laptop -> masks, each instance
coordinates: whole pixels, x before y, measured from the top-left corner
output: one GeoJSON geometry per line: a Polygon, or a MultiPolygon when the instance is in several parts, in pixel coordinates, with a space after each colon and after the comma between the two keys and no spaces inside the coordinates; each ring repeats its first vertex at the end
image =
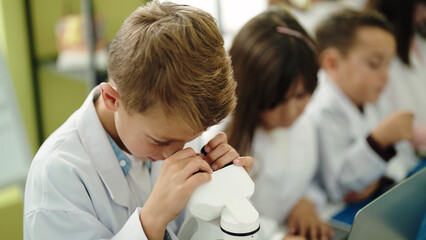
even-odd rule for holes
{"type": "Polygon", "coordinates": [[[335,232],[335,240],[375,240],[379,239],[396,240],[418,239],[426,235],[426,227],[421,228],[422,222],[424,227],[426,220],[426,168],[422,169],[380,196],[358,211],[351,227],[349,225],[335,221],[329,221],[335,232]]]}

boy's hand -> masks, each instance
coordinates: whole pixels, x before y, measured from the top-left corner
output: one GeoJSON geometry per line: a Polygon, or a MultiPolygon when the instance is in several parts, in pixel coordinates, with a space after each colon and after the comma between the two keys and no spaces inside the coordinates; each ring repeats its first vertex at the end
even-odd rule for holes
{"type": "Polygon", "coordinates": [[[358,192],[352,191],[348,192],[344,197],[344,201],[350,204],[359,203],[365,200],[371,196],[376,192],[380,185],[380,181],[378,180],[377,180],[365,188],[362,192],[358,192]]]}
{"type": "Polygon", "coordinates": [[[167,224],[178,216],[183,209],[194,190],[202,184],[211,180],[211,176],[212,170],[209,165],[199,156],[195,152],[192,148],[187,148],[177,152],[164,161],[159,177],[153,189],[140,214],[140,220],[145,233],[149,239],[163,239],[163,237],[167,224]]]}
{"type": "Polygon", "coordinates": [[[227,143],[227,137],[225,133],[221,132],[209,141],[204,147],[204,149],[207,154],[203,159],[209,164],[214,171],[220,169],[228,164],[232,162],[234,164],[238,166],[243,166],[248,173],[251,171],[254,161],[252,157],[247,156],[241,157],[234,148],[227,143]]]}
{"type": "Polygon", "coordinates": [[[381,147],[386,148],[399,141],[406,139],[410,139],[414,136],[413,125],[414,113],[407,111],[397,111],[390,115],[385,119],[375,128],[371,134],[372,137],[381,147]]]}
{"type": "Polygon", "coordinates": [[[304,236],[308,239],[312,240],[319,239],[330,239],[334,237],[334,233],[330,227],[326,224],[321,221],[318,217],[313,203],[306,199],[301,199],[293,208],[288,218],[288,224],[289,234],[294,235],[299,235],[304,236]]]}

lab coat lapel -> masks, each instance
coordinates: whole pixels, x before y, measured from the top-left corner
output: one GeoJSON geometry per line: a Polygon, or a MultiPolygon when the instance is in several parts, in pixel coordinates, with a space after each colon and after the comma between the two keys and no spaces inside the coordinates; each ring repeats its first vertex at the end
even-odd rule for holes
{"type": "Polygon", "coordinates": [[[327,91],[332,94],[335,99],[335,104],[339,105],[339,109],[342,111],[341,114],[346,116],[346,119],[351,119],[350,126],[347,126],[353,136],[357,136],[361,133],[362,134],[366,134],[365,117],[357,107],[341,90],[334,82],[331,78],[324,74],[327,79],[323,82],[327,91]]]}
{"type": "Polygon", "coordinates": [[[82,143],[90,157],[90,159],[97,170],[111,197],[116,203],[127,208],[130,208],[130,190],[126,179],[119,165],[118,160],[108,139],[105,131],[97,115],[93,101],[93,97],[96,91],[100,91],[96,87],[89,95],[85,101],[81,109],[80,116],[77,121],[77,129],[81,137],[82,143]]]}

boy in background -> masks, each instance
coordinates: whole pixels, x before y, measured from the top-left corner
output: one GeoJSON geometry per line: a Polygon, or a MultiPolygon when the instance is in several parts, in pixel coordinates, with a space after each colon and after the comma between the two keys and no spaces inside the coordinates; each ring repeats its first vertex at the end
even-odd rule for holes
{"type": "Polygon", "coordinates": [[[231,162],[244,167],[249,172],[254,160],[250,157],[241,157],[227,142],[225,134],[221,133],[208,142],[205,148],[206,155],[198,154],[191,148],[182,149],[186,143],[193,140],[210,126],[216,124],[233,111],[236,103],[235,90],[236,84],[233,78],[230,59],[224,48],[224,42],[213,17],[205,12],[189,6],[154,1],[135,10],[125,22],[111,44],[108,66],[109,82],[100,84],[90,94],[82,106],[58,129],[45,141],[33,160],[26,184],[24,218],[24,234],[26,239],[178,239],[168,224],[178,217],[193,191],[200,185],[210,180],[212,171],[220,168],[231,162]]]}
{"type": "Polygon", "coordinates": [[[396,44],[392,28],[385,18],[381,15],[372,11],[359,12],[354,10],[343,10],[331,16],[320,24],[316,32],[316,38],[319,50],[320,64],[322,69],[319,75],[319,86],[307,108],[307,116],[314,124],[319,135],[319,145],[320,177],[331,201],[359,202],[367,198],[379,189],[382,184],[402,180],[416,163],[416,158],[412,149],[407,140],[413,136],[413,113],[404,111],[390,113],[385,102],[379,101],[380,96],[388,80],[388,67],[395,54],[396,44]]]}
{"type": "Polygon", "coordinates": [[[390,65],[389,74],[389,82],[383,95],[395,110],[410,110],[415,113],[414,124],[414,138],[410,141],[418,154],[426,157],[426,109],[424,105],[426,102],[426,94],[423,93],[426,87],[426,0],[399,1],[397,0],[370,0],[366,2],[366,8],[373,9],[385,15],[395,30],[397,49],[397,55],[390,65]]]}

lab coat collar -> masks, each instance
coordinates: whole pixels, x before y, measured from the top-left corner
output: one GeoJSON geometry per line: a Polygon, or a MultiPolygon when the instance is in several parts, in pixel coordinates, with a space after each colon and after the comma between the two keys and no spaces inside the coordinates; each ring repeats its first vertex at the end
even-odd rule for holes
{"type": "Polygon", "coordinates": [[[117,158],[111,145],[108,139],[107,134],[102,125],[99,119],[94,105],[93,98],[100,91],[99,87],[95,87],[91,92],[80,109],[80,115],[77,119],[77,130],[81,138],[82,143],[102,180],[108,190],[111,197],[117,204],[129,208],[130,206],[130,190],[126,179],[122,171],[117,158]]]}
{"type": "MultiPolygon", "coordinates": [[[[365,115],[360,110],[347,96],[337,85],[327,73],[322,69],[319,75],[321,84],[323,84],[326,91],[333,95],[334,100],[335,104],[340,105],[339,109],[340,108],[343,112],[343,114],[347,115],[348,119],[351,119],[352,129],[351,129],[356,135],[361,129],[365,128],[365,115]]],[[[365,111],[365,105],[364,108],[365,111]]]]}

